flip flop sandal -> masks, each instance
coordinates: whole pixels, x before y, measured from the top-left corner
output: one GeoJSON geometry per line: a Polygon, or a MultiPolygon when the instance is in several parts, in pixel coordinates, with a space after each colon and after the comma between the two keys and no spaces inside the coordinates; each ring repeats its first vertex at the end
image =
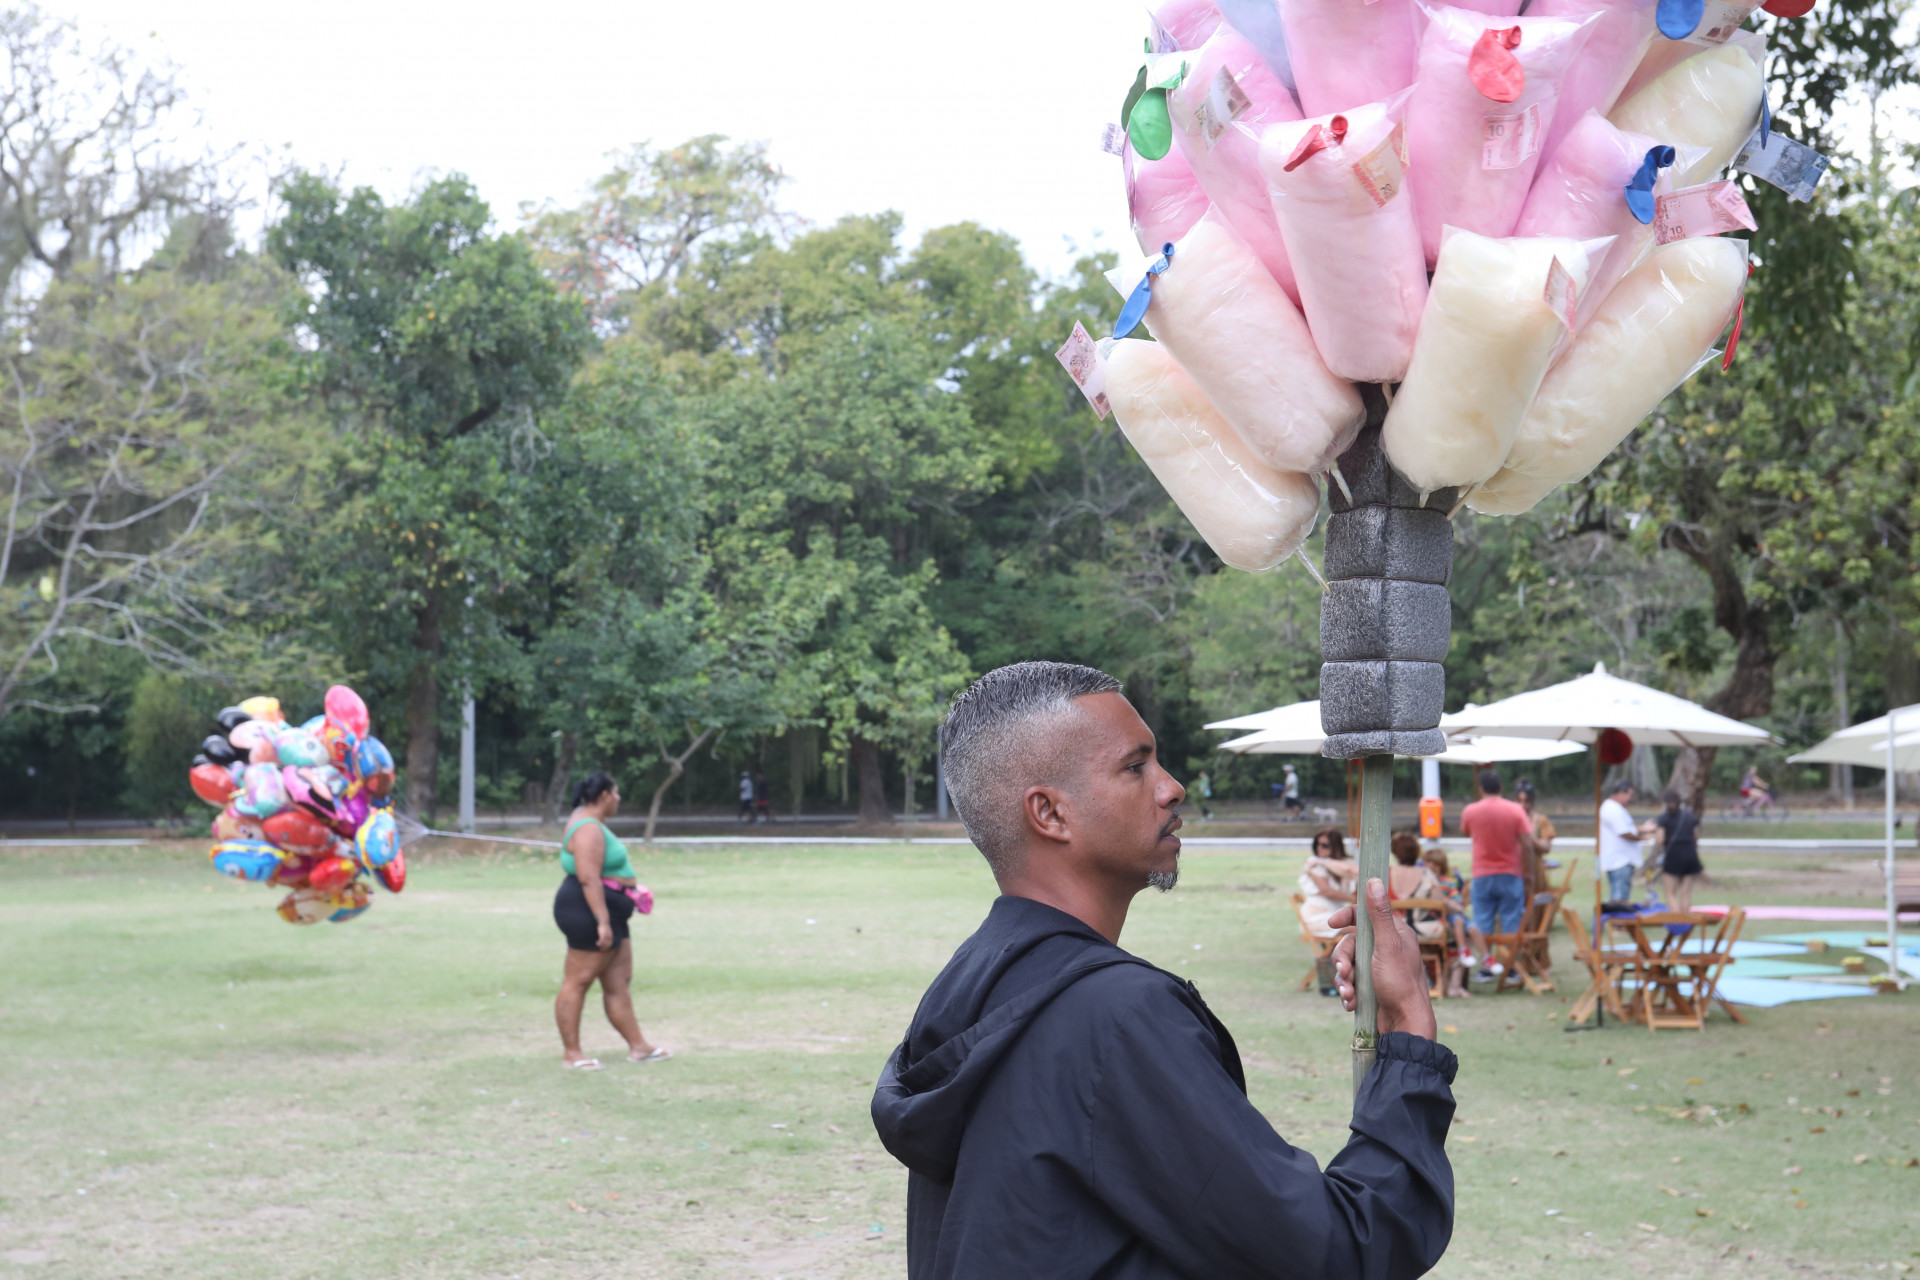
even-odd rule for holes
{"type": "Polygon", "coordinates": [[[604,1069],[604,1065],[595,1058],[585,1058],[579,1060],[563,1063],[565,1069],[585,1071],[596,1071],[604,1069]]]}
{"type": "Polygon", "coordinates": [[[628,1061],[635,1063],[643,1063],[668,1060],[674,1056],[668,1049],[661,1047],[653,1050],[650,1054],[637,1058],[629,1055],[628,1061]]]}

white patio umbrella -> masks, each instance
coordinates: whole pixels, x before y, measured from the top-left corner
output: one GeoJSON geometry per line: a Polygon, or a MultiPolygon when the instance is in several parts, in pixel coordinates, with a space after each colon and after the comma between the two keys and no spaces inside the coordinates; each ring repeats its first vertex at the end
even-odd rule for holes
{"type": "MultiPolygon", "coordinates": [[[[1477,707],[1470,707],[1444,721],[1450,735],[1475,733],[1593,743],[1608,729],[1620,729],[1638,744],[1689,747],[1760,744],[1775,741],[1767,731],[1714,713],[1688,700],[1610,675],[1601,662],[1586,676],[1477,707]]],[[[1603,763],[1595,753],[1595,848],[1596,900],[1599,892],[1600,807],[1603,763]]]]}
{"type": "Polygon", "coordinates": [[[1532,738],[1497,736],[1481,736],[1450,741],[1446,751],[1432,758],[1443,764],[1474,766],[1499,763],[1535,762],[1583,752],[1587,747],[1577,742],[1532,738]]]}
{"type": "Polygon", "coordinates": [[[1688,700],[1610,675],[1602,662],[1586,676],[1477,707],[1469,707],[1442,721],[1451,737],[1478,733],[1592,743],[1608,728],[1619,729],[1639,744],[1690,747],[1763,744],[1774,740],[1767,731],[1714,713],[1688,700]]]}
{"type": "Polygon", "coordinates": [[[1316,699],[1275,707],[1265,711],[1209,723],[1204,728],[1215,730],[1239,729],[1253,731],[1221,744],[1219,748],[1239,754],[1282,754],[1319,755],[1325,739],[1320,714],[1320,701],[1316,699]]]}
{"type": "Polygon", "coordinates": [[[1788,757],[1791,763],[1839,763],[1881,768],[1885,771],[1884,870],[1888,919],[1888,974],[1897,985],[1906,985],[1898,960],[1898,903],[1896,885],[1895,809],[1896,773],[1920,770],[1920,705],[1897,708],[1881,717],[1838,731],[1807,751],[1788,757]],[[1902,728],[1911,723],[1913,730],[1902,728]]]}

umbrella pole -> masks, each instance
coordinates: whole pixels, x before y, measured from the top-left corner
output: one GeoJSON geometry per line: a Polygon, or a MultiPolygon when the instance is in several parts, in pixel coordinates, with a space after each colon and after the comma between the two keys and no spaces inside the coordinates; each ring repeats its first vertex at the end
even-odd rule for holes
{"type": "Polygon", "coordinates": [[[1602,883],[1604,874],[1601,867],[1601,835],[1600,808],[1602,801],[1603,769],[1597,740],[1593,752],[1594,772],[1594,918],[1597,929],[1600,919],[1600,909],[1603,899],[1602,883]]]}
{"type": "Polygon", "coordinates": [[[1888,975],[1898,988],[1904,989],[1903,975],[1898,962],[1898,906],[1896,884],[1895,830],[1896,818],[1896,783],[1894,746],[1897,734],[1895,714],[1890,708],[1887,729],[1887,753],[1885,777],[1885,873],[1887,901],[1888,946],[1887,955],[1888,975]]]}
{"type": "Polygon", "coordinates": [[[1385,754],[1368,756],[1363,759],[1360,793],[1360,822],[1354,963],[1356,1000],[1353,1051],[1353,1083],[1356,1095],[1374,1061],[1378,1026],[1377,1002],[1373,988],[1372,963],[1375,943],[1372,918],[1366,904],[1366,889],[1371,878],[1389,882],[1388,859],[1391,831],[1394,756],[1385,754]]]}

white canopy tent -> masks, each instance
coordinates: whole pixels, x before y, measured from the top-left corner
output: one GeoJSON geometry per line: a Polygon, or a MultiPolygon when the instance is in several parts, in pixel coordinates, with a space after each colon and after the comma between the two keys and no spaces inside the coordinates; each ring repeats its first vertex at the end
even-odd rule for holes
{"type": "Polygon", "coordinates": [[[1884,869],[1888,924],[1887,974],[1897,985],[1906,985],[1898,959],[1898,901],[1896,879],[1895,812],[1897,773],[1920,770],[1920,704],[1895,709],[1886,715],[1839,731],[1809,750],[1788,758],[1793,763],[1838,763],[1880,768],[1885,771],[1884,869]]]}

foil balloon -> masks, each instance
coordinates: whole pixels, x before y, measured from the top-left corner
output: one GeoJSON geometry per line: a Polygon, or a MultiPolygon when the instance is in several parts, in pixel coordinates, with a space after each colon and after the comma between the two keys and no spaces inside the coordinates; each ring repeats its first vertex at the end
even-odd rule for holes
{"type": "Polygon", "coordinates": [[[208,763],[194,766],[189,775],[190,785],[196,795],[205,802],[223,808],[230,802],[234,791],[233,779],[229,770],[217,764],[208,763]]]}
{"type": "Polygon", "coordinates": [[[213,764],[226,764],[243,759],[243,753],[235,749],[224,734],[211,735],[202,742],[200,750],[213,764]]]}
{"type": "Polygon", "coordinates": [[[286,808],[290,802],[279,767],[269,764],[259,763],[248,766],[243,779],[242,796],[234,804],[240,812],[263,820],[286,808]]]}
{"type": "Polygon", "coordinates": [[[301,729],[283,731],[275,737],[274,742],[278,762],[284,766],[317,766],[332,763],[331,753],[318,735],[301,729]]]}
{"type": "Polygon", "coordinates": [[[271,844],[261,841],[235,839],[223,841],[209,852],[216,871],[233,878],[259,882],[268,880],[280,869],[283,859],[279,851],[271,844]]]}
{"type": "Polygon", "coordinates": [[[303,807],[292,806],[266,819],[262,826],[266,839],[279,848],[295,853],[322,852],[328,850],[333,843],[334,833],[331,827],[303,807]]]}
{"type": "Polygon", "coordinates": [[[285,717],[278,699],[268,696],[255,696],[242,701],[236,708],[255,719],[279,722],[285,722],[285,717]]]}
{"type": "Polygon", "coordinates": [[[390,751],[378,738],[365,737],[356,748],[355,759],[357,775],[363,781],[369,796],[377,808],[390,795],[395,781],[395,764],[390,751]]]}
{"type": "Polygon", "coordinates": [[[365,737],[369,727],[369,713],[363,699],[352,689],[343,685],[334,685],[327,690],[324,699],[325,713],[328,720],[356,738],[365,737]]]}
{"type": "Polygon", "coordinates": [[[400,848],[397,824],[391,813],[380,811],[371,815],[359,828],[355,837],[355,845],[361,860],[365,865],[376,870],[392,862],[399,854],[400,848]]]}
{"type": "Polygon", "coordinates": [[[308,872],[309,883],[315,890],[334,891],[343,888],[355,879],[361,870],[353,861],[336,855],[329,855],[319,860],[308,872]]]}
{"type": "Polygon", "coordinates": [[[355,786],[349,788],[347,793],[337,804],[333,826],[335,831],[346,836],[354,836],[373,810],[363,788],[355,786]]]}
{"type": "Polygon", "coordinates": [[[397,851],[393,860],[376,870],[375,874],[381,884],[391,892],[398,893],[404,889],[407,877],[407,869],[404,851],[397,851]]]}

